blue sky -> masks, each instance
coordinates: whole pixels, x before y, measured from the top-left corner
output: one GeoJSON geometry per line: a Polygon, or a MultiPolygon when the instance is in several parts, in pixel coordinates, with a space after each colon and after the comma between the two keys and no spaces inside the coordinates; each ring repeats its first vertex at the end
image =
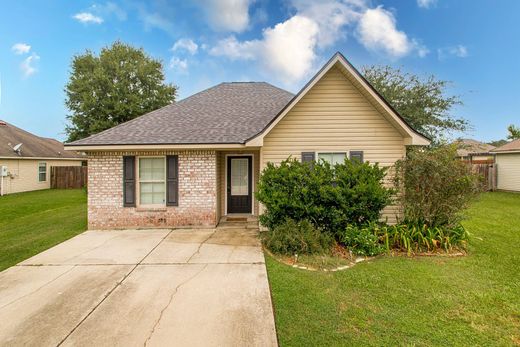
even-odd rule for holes
{"type": "Polygon", "coordinates": [[[335,51],[340,51],[358,68],[370,64],[390,64],[418,74],[431,74],[453,82],[449,92],[460,95],[465,104],[453,111],[471,122],[473,130],[464,135],[487,141],[505,138],[507,125],[514,123],[520,126],[520,26],[518,20],[520,1],[452,0],[284,0],[280,1],[268,0],[118,1],[1,1],[0,6],[0,71],[1,87],[0,118],[39,135],[63,139],[67,110],[64,106],[64,87],[67,81],[72,56],[88,49],[97,52],[117,39],[145,49],[150,55],[163,61],[168,82],[178,85],[180,99],[223,81],[266,81],[296,93],[335,51]]]}

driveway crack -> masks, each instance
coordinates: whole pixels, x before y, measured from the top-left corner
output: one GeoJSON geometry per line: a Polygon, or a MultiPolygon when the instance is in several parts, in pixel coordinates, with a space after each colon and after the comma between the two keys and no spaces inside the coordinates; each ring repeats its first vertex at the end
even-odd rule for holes
{"type": "Polygon", "coordinates": [[[213,237],[217,230],[216,227],[215,229],[205,240],[200,243],[196,251],[190,256],[186,262],[187,263],[189,263],[195,255],[199,254],[202,246],[210,239],[213,237]]]}
{"type": "Polygon", "coordinates": [[[175,287],[175,288],[169,299],[169,300],[166,306],[161,310],[160,314],[148,336],[144,343],[144,346],[147,346],[153,335],[154,335],[155,331],[163,317],[164,313],[172,303],[175,296],[181,287],[189,282],[195,278],[199,275],[207,268],[208,264],[205,264],[203,267],[192,276],[175,287]]]}

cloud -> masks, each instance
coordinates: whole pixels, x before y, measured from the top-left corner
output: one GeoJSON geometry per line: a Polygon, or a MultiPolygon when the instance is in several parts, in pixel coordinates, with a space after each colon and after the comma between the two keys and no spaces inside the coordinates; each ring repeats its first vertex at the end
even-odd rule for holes
{"type": "Polygon", "coordinates": [[[219,31],[236,32],[243,32],[248,26],[250,21],[249,10],[249,6],[252,0],[201,0],[200,4],[204,10],[209,21],[210,26],[215,30],[219,31]]]}
{"type": "Polygon", "coordinates": [[[347,33],[343,30],[345,26],[351,25],[357,22],[360,18],[362,13],[366,8],[366,2],[363,0],[323,0],[319,1],[311,0],[292,0],[291,4],[296,10],[298,15],[304,16],[314,21],[319,26],[318,39],[318,45],[320,48],[330,46],[339,40],[346,38],[347,33]]]}
{"type": "Polygon", "coordinates": [[[174,51],[182,51],[182,50],[186,51],[192,55],[197,54],[198,46],[194,41],[190,39],[182,38],[175,42],[171,50],[174,51]]]}
{"type": "Polygon", "coordinates": [[[396,27],[396,21],[394,15],[380,6],[376,8],[366,10],[360,19],[357,30],[358,39],[369,50],[382,52],[392,57],[399,58],[404,56],[410,53],[414,47],[407,35],[403,31],[399,31],[396,27]]]}
{"type": "Polygon", "coordinates": [[[256,60],[266,69],[270,72],[274,73],[282,79],[291,83],[300,79],[308,74],[316,57],[315,50],[319,29],[317,23],[306,17],[296,15],[284,22],[278,24],[271,28],[264,29],[262,40],[253,40],[240,42],[233,36],[227,38],[223,40],[219,41],[217,45],[210,49],[209,54],[216,56],[224,56],[233,60],[256,60]]]}
{"type": "Polygon", "coordinates": [[[34,65],[40,58],[37,54],[33,53],[32,54],[25,59],[24,59],[20,65],[20,67],[22,71],[24,77],[29,77],[38,71],[34,65]]]}
{"type": "Polygon", "coordinates": [[[119,20],[124,22],[127,18],[127,14],[125,10],[124,10],[116,4],[112,2],[108,2],[106,3],[101,5],[99,4],[95,4],[90,7],[90,10],[95,13],[99,16],[103,18],[104,17],[114,16],[119,20]]]}
{"type": "Polygon", "coordinates": [[[419,7],[427,9],[432,7],[436,5],[437,1],[438,0],[417,0],[417,4],[419,7]]]}
{"type": "Polygon", "coordinates": [[[169,64],[169,68],[178,72],[183,73],[187,73],[188,67],[188,63],[186,59],[180,59],[176,57],[172,57],[170,60],[169,64]]]}
{"type": "Polygon", "coordinates": [[[444,60],[449,57],[451,56],[460,58],[464,58],[468,56],[468,50],[466,46],[462,45],[459,44],[459,45],[447,47],[439,48],[437,51],[439,60],[444,60]]]}
{"type": "Polygon", "coordinates": [[[25,54],[29,52],[31,48],[31,46],[25,43],[17,43],[13,45],[11,49],[15,54],[20,55],[25,54]]]}
{"type": "Polygon", "coordinates": [[[100,17],[93,14],[89,12],[81,12],[74,15],[73,18],[77,20],[82,23],[87,24],[89,23],[100,24],[103,22],[103,18],[100,17]]]}

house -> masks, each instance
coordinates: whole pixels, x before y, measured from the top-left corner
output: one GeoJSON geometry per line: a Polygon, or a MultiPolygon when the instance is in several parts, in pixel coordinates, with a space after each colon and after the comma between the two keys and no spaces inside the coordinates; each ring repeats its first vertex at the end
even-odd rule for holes
{"type": "MultiPolygon", "coordinates": [[[[350,157],[390,166],[405,156],[406,146],[429,145],[429,140],[409,126],[402,118],[340,53],[336,53],[310,81],[295,95],[266,83],[223,83],[193,95],[187,98],[87,138],[67,144],[67,148],[87,153],[89,160],[88,218],[90,228],[152,227],[197,225],[202,226],[215,226],[222,216],[233,214],[260,214],[262,208],[254,198],[258,177],[268,162],[278,163],[290,157],[306,161],[322,158],[334,162],[350,157]]],[[[391,206],[383,212],[392,221],[398,212],[397,206],[391,206]]]]}
{"type": "Polygon", "coordinates": [[[491,152],[495,154],[496,162],[497,189],[500,190],[520,192],[520,139],[517,139],[497,148],[493,149],[491,152]]]}
{"type": "Polygon", "coordinates": [[[63,144],[55,139],[40,137],[18,128],[11,124],[0,120],[0,195],[50,188],[50,168],[53,166],[79,166],[85,163],[85,158],[77,153],[64,150],[63,144]]]}
{"type": "Polygon", "coordinates": [[[496,147],[473,139],[459,139],[454,142],[457,147],[457,154],[460,159],[476,164],[493,163],[494,161],[494,154],[489,152],[496,147]]]}

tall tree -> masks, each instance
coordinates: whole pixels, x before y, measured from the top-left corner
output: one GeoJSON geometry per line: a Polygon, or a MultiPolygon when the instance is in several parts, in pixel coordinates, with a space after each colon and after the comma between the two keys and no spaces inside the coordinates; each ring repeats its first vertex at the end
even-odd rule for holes
{"type": "Polygon", "coordinates": [[[102,49],[98,57],[88,49],[85,53],[72,57],[72,69],[69,80],[65,88],[66,96],[65,104],[71,112],[67,117],[69,122],[65,130],[68,136],[68,141],[74,141],[94,134],[174,102],[177,89],[174,85],[165,83],[162,63],[146,54],[142,48],[138,49],[118,41],[109,46],[102,49]]]}
{"type": "Polygon", "coordinates": [[[507,138],[510,140],[513,140],[520,139],[520,127],[515,127],[517,126],[510,124],[507,129],[508,130],[508,134],[507,138]]]}
{"type": "Polygon", "coordinates": [[[463,104],[458,96],[448,94],[447,89],[450,82],[438,79],[433,75],[423,78],[417,75],[405,72],[398,68],[393,68],[389,66],[366,66],[362,70],[365,77],[374,87],[403,117],[413,128],[437,142],[450,133],[456,131],[465,131],[469,129],[469,122],[463,118],[452,115],[452,107],[463,104]]]}

